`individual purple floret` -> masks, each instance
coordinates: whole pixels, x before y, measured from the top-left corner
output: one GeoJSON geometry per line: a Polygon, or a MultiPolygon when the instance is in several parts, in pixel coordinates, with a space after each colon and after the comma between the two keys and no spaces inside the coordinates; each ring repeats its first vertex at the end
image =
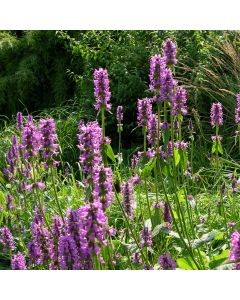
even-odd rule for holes
{"type": "Polygon", "coordinates": [[[174,262],[169,254],[164,255],[160,256],[158,262],[162,269],[167,270],[172,270],[176,269],[176,263],[174,262]]]}
{"type": "Polygon", "coordinates": [[[11,194],[7,194],[6,199],[7,197],[6,209],[9,210],[17,208],[16,207],[16,205],[12,205],[12,203],[14,199],[12,195],[11,194]]]}
{"type": "Polygon", "coordinates": [[[93,200],[96,201],[100,201],[102,204],[103,211],[104,210],[112,204],[113,196],[114,198],[113,188],[112,169],[109,167],[105,167],[102,165],[100,166],[95,166],[93,169],[92,175],[93,187],[93,200]]]}
{"type": "Polygon", "coordinates": [[[16,120],[17,128],[20,130],[22,130],[23,124],[23,116],[21,112],[18,112],[16,116],[16,120]]]}
{"type": "Polygon", "coordinates": [[[133,258],[132,260],[134,264],[142,264],[142,262],[141,257],[139,252],[135,252],[137,253],[134,253],[133,258]]]}
{"type": "Polygon", "coordinates": [[[23,253],[19,252],[11,258],[11,266],[12,270],[27,270],[25,258],[22,254],[23,253]]]}
{"type": "Polygon", "coordinates": [[[213,103],[211,109],[210,113],[211,123],[212,126],[219,126],[223,125],[223,115],[222,104],[219,102],[215,102],[217,103],[213,103]]]}
{"type": "Polygon", "coordinates": [[[94,71],[94,95],[96,98],[95,110],[101,110],[102,107],[104,107],[108,110],[111,110],[111,104],[109,103],[111,95],[110,89],[109,86],[109,82],[108,73],[106,69],[101,68],[99,69],[94,71]]]}
{"type": "Polygon", "coordinates": [[[163,50],[164,54],[167,59],[167,64],[171,65],[175,65],[177,64],[176,53],[177,51],[176,46],[173,41],[169,38],[168,38],[165,43],[163,47],[163,50]]]}
{"type": "Polygon", "coordinates": [[[66,235],[60,237],[59,239],[59,243],[58,250],[59,256],[60,268],[63,270],[77,270],[80,268],[79,263],[79,258],[78,253],[77,246],[74,240],[70,235],[66,234],[66,235]]]}
{"type": "Polygon", "coordinates": [[[235,122],[236,124],[240,124],[240,93],[236,95],[236,101],[235,116],[235,122]]]}
{"type": "Polygon", "coordinates": [[[127,181],[129,182],[123,182],[122,185],[121,189],[123,202],[123,207],[126,214],[129,219],[133,219],[134,201],[133,186],[131,180],[127,181]]]}
{"type": "Polygon", "coordinates": [[[154,158],[156,156],[156,152],[154,148],[148,148],[147,152],[146,153],[146,157],[149,158],[154,158]]]}
{"type": "Polygon", "coordinates": [[[172,115],[176,116],[179,115],[186,115],[187,113],[187,108],[186,104],[187,100],[186,95],[186,91],[185,89],[181,87],[177,87],[177,88],[174,95],[172,103],[172,115]]]}
{"type": "Polygon", "coordinates": [[[137,154],[133,154],[131,161],[131,166],[133,170],[136,168],[139,162],[143,155],[143,152],[138,151],[138,152],[137,154]]]}
{"type": "Polygon", "coordinates": [[[29,116],[26,125],[23,127],[22,132],[22,142],[20,146],[21,149],[23,154],[23,158],[26,159],[33,157],[37,157],[40,147],[41,138],[41,134],[36,127],[33,122],[32,116],[29,116]]]}
{"type": "Polygon", "coordinates": [[[160,129],[158,135],[158,118],[156,114],[152,114],[148,120],[147,126],[148,128],[148,132],[147,137],[148,143],[154,145],[157,141],[158,138],[160,138],[160,129]]]}
{"type": "Polygon", "coordinates": [[[59,146],[57,142],[57,138],[56,127],[54,120],[51,118],[47,118],[49,119],[40,119],[38,128],[40,133],[41,133],[41,141],[40,152],[41,156],[44,160],[44,167],[47,168],[50,166],[56,167],[59,163],[53,159],[58,155],[58,150],[59,146]]]}
{"type": "Polygon", "coordinates": [[[123,106],[118,106],[117,109],[117,118],[118,124],[121,124],[123,120],[123,106]]]}
{"type": "Polygon", "coordinates": [[[88,174],[92,172],[94,166],[96,165],[100,165],[102,161],[102,159],[100,151],[101,144],[103,143],[102,130],[96,121],[92,122],[90,122],[85,125],[83,122],[80,122],[79,127],[79,133],[78,138],[79,142],[79,146],[78,146],[81,151],[80,158],[80,162],[84,171],[88,174]]]}
{"type": "Polygon", "coordinates": [[[144,227],[141,233],[141,246],[142,248],[147,247],[152,247],[153,244],[152,239],[152,235],[151,231],[148,227],[144,227]]]}
{"type": "Polygon", "coordinates": [[[167,203],[163,203],[162,206],[162,217],[165,223],[166,222],[170,223],[172,222],[172,218],[171,213],[169,207],[167,203]]]}
{"type": "Polygon", "coordinates": [[[139,98],[137,105],[137,115],[138,127],[148,126],[147,125],[148,123],[150,118],[152,115],[152,104],[150,99],[149,98],[145,98],[141,100],[139,98]]]}
{"type": "Polygon", "coordinates": [[[136,175],[130,178],[131,182],[132,182],[133,186],[137,184],[140,184],[141,183],[141,179],[139,177],[137,173],[136,175]]]}
{"type": "Polygon", "coordinates": [[[240,254],[240,235],[238,231],[236,229],[231,236],[230,248],[229,257],[229,261],[236,262],[239,260],[240,254]]]}
{"type": "Polygon", "coordinates": [[[9,250],[13,251],[15,249],[14,240],[12,235],[9,229],[5,226],[1,228],[0,229],[0,244],[4,245],[3,246],[4,251],[9,251],[9,250]]]}

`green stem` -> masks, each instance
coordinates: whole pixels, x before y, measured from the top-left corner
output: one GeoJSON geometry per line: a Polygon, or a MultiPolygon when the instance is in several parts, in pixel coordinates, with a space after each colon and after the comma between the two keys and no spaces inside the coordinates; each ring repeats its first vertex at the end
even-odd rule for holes
{"type": "Polygon", "coordinates": [[[65,222],[62,211],[58,198],[57,193],[55,182],[53,171],[52,165],[51,167],[50,165],[50,169],[52,181],[54,193],[56,203],[58,207],[59,211],[60,214],[63,222],[65,225],[65,222]]]}
{"type": "Polygon", "coordinates": [[[140,245],[132,229],[131,228],[129,221],[124,210],[120,201],[117,193],[115,188],[114,186],[114,190],[117,201],[120,208],[123,214],[125,221],[127,229],[131,234],[137,246],[140,251],[145,262],[148,263],[148,261],[144,254],[140,245]]]}
{"type": "Polygon", "coordinates": [[[101,110],[101,114],[102,124],[102,130],[103,140],[105,137],[105,107],[103,106],[101,110]]]}

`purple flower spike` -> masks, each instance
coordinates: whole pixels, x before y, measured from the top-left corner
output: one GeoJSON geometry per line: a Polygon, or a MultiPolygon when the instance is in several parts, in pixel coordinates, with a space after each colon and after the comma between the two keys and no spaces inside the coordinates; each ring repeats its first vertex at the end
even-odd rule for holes
{"type": "Polygon", "coordinates": [[[10,250],[14,251],[13,250],[15,249],[14,240],[12,235],[9,229],[5,226],[6,227],[0,228],[0,243],[2,244],[5,251],[10,250]]]}
{"type": "Polygon", "coordinates": [[[27,270],[26,266],[25,257],[21,254],[23,253],[19,252],[11,258],[11,266],[12,270],[27,270]]]}
{"type": "Polygon", "coordinates": [[[16,205],[12,205],[12,203],[14,199],[12,195],[11,194],[7,194],[6,199],[7,197],[7,201],[6,208],[8,210],[15,209],[16,207],[16,205]]]}
{"type": "Polygon", "coordinates": [[[41,134],[36,127],[33,122],[32,116],[29,116],[28,119],[27,124],[23,127],[22,132],[22,143],[20,146],[21,149],[23,153],[23,158],[26,159],[33,157],[37,157],[40,147],[41,138],[42,138],[41,134]]]}
{"type": "Polygon", "coordinates": [[[111,95],[110,89],[109,86],[109,81],[108,74],[107,70],[101,68],[99,69],[94,71],[94,95],[96,98],[95,110],[99,110],[103,107],[104,107],[108,110],[111,110],[111,104],[109,103],[111,95]]]}
{"type": "Polygon", "coordinates": [[[148,126],[147,125],[147,124],[152,115],[152,106],[151,101],[149,98],[145,98],[142,100],[138,99],[137,110],[137,115],[138,127],[148,126]]]}
{"type": "Polygon", "coordinates": [[[133,219],[134,200],[133,189],[132,181],[130,180],[127,182],[123,182],[122,185],[121,189],[122,193],[123,203],[123,207],[126,214],[129,219],[133,219]]]}
{"type": "Polygon", "coordinates": [[[214,128],[214,126],[219,126],[223,125],[223,115],[222,104],[219,102],[215,103],[213,103],[211,109],[210,115],[211,119],[211,124],[214,128]]]}
{"type": "Polygon", "coordinates": [[[92,171],[94,166],[97,165],[97,166],[101,164],[102,160],[101,154],[100,151],[101,144],[103,143],[102,130],[99,126],[97,122],[96,121],[94,122],[90,122],[85,125],[83,122],[80,122],[79,127],[79,133],[78,137],[79,143],[79,148],[82,152],[79,159],[84,171],[88,174],[93,172],[92,171]]]}
{"type": "Polygon", "coordinates": [[[167,270],[172,270],[176,269],[176,263],[174,262],[169,254],[164,255],[160,256],[158,261],[160,266],[161,266],[162,269],[167,270]]]}
{"type": "Polygon", "coordinates": [[[118,124],[121,124],[123,119],[123,106],[118,106],[117,109],[117,118],[118,124]]]}
{"type": "Polygon", "coordinates": [[[59,256],[60,266],[62,270],[78,270],[79,268],[79,260],[77,246],[73,238],[69,235],[63,235],[65,236],[61,236],[59,240],[59,249],[58,247],[59,256]]]}
{"type": "Polygon", "coordinates": [[[240,124],[240,93],[239,94],[238,93],[236,97],[236,101],[235,116],[235,122],[236,124],[240,124]]]}
{"type": "Polygon", "coordinates": [[[152,114],[148,120],[147,126],[148,128],[148,136],[147,134],[148,143],[153,145],[156,144],[158,136],[159,138],[160,136],[160,129],[158,135],[158,118],[156,114],[152,114]]]}
{"type": "Polygon", "coordinates": [[[149,87],[150,91],[155,93],[157,95],[155,99],[154,100],[158,102],[162,100],[159,98],[160,90],[163,85],[164,77],[165,79],[166,67],[166,58],[156,54],[157,55],[152,56],[150,60],[150,72],[149,77],[150,83],[149,87]]]}
{"type": "Polygon", "coordinates": [[[162,211],[163,209],[162,215],[164,222],[172,223],[170,222],[172,222],[172,218],[171,213],[169,207],[167,203],[163,203],[162,206],[162,211]]]}
{"type": "Polygon", "coordinates": [[[141,233],[141,246],[142,248],[147,247],[152,247],[153,243],[152,240],[152,236],[151,231],[148,227],[144,227],[141,233]]]}
{"type": "Polygon", "coordinates": [[[236,262],[237,262],[240,256],[240,235],[238,231],[236,230],[232,233],[230,247],[229,257],[229,261],[236,262]]]}
{"type": "Polygon", "coordinates": [[[176,53],[177,51],[176,46],[170,38],[168,38],[165,43],[163,47],[163,51],[165,56],[167,59],[167,64],[171,65],[172,63],[173,65],[177,64],[176,53]]]}
{"type": "Polygon", "coordinates": [[[16,116],[16,119],[17,127],[20,131],[21,130],[23,126],[23,116],[21,112],[18,112],[16,116]]]}
{"type": "Polygon", "coordinates": [[[107,167],[106,168],[102,165],[100,166],[95,166],[93,169],[92,179],[93,181],[93,197],[94,201],[98,201],[102,203],[102,206],[103,210],[104,210],[111,205],[114,196],[113,189],[112,171],[111,168],[107,167]]]}
{"type": "Polygon", "coordinates": [[[38,129],[39,127],[39,131],[41,134],[41,145],[40,150],[41,156],[44,160],[45,163],[44,166],[47,169],[50,165],[54,167],[55,167],[59,164],[54,159],[58,154],[58,150],[59,146],[57,142],[56,126],[54,120],[51,118],[47,119],[40,119],[38,129]]]}
{"type": "Polygon", "coordinates": [[[176,116],[177,115],[186,115],[187,113],[187,109],[186,102],[187,100],[186,95],[186,91],[185,89],[181,87],[177,87],[175,94],[173,98],[172,107],[172,115],[176,116]]]}

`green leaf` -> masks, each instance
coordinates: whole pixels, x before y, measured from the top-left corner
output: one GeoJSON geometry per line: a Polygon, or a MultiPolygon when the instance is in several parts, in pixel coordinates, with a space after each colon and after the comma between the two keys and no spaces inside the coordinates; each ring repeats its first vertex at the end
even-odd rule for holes
{"type": "Polygon", "coordinates": [[[106,153],[109,158],[115,163],[116,161],[114,153],[112,148],[110,144],[107,144],[106,147],[106,153]]]}
{"type": "Polygon", "coordinates": [[[212,154],[214,154],[216,151],[216,141],[213,142],[212,150],[212,154]]]}
{"type": "Polygon", "coordinates": [[[212,231],[212,232],[202,235],[202,237],[198,239],[193,240],[192,243],[192,247],[195,248],[196,248],[202,245],[203,244],[208,242],[212,240],[216,237],[219,236],[220,232],[216,231],[212,231]]]}
{"type": "Polygon", "coordinates": [[[177,166],[179,164],[180,160],[180,156],[179,152],[177,148],[174,148],[174,154],[175,162],[175,166],[177,166]]]}
{"type": "Polygon", "coordinates": [[[221,154],[223,154],[223,151],[222,146],[220,141],[219,140],[217,144],[218,152],[221,154]]]}
{"type": "Polygon", "coordinates": [[[151,159],[147,164],[145,164],[144,168],[143,168],[141,173],[141,177],[146,178],[149,176],[150,176],[151,172],[153,169],[156,163],[156,159],[155,158],[151,159]]]}
{"type": "Polygon", "coordinates": [[[177,259],[177,264],[180,269],[189,270],[197,270],[197,268],[194,262],[191,257],[187,257],[185,258],[181,258],[177,259]]]}
{"type": "Polygon", "coordinates": [[[221,265],[227,260],[228,260],[228,258],[229,250],[225,250],[219,255],[213,256],[213,257],[209,263],[209,267],[212,269],[213,269],[220,266],[221,265]]]}

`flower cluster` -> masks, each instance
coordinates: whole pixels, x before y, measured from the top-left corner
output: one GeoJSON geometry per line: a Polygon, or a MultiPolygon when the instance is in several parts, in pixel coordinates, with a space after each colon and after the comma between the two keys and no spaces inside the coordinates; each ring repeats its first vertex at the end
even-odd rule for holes
{"type": "Polygon", "coordinates": [[[56,126],[54,120],[51,118],[47,119],[40,119],[38,128],[41,135],[41,141],[40,152],[41,156],[45,161],[44,167],[47,168],[50,166],[56,167],[58,164],[58,162],[54,160],[54,157],[57,156],[59,146],[57,142],[56,126]]]}
{"type": "Polygon", "coordinates": [[[240,124],[240,93],[239,94],[238,93],[236,97],[236,101],[235,116],[235,122],[236,124],[240,124]]]}
{"type": "Polygon", "coordinates": [[[184,150],[188,148],[188,143],[183,141],[178,141],[174,142],[174,147],[181,150],[184,150]]]}
{"type": "Polygon", "coordinates": [[[12,270],[27,270],[25,259],[25,257],[21,254],[23,253],[19,252],[11,258],[11,266],[12,270]]]}
{"type": "Polygon", "coordinates": [[[167,64],[171,65],[171,64],[175,65],[177,64],[176,53],[177,51],[176,46],[170,38],[168,38],[165,43],[163,47],[163,50],[164,54],[167,59],[167,64]]]}
{"type": "Polygon", "coordinates": [[[126,214],[129,219],[133,219],[134,202],[133,185],[131,180],[122,183],[121,192],[122,192],[123,206],[124,210],[126,214]]]}
{"type": "Polygon", "coordinates": [[[172,113],[174,116],[179,115],[185,115],[187,114],[187,110],[186,101],[187,101],[186,96],[186,91],[185,89],[181,87],[177,87],[177,88],[174,95],[172,103],[172,113]]]}
{"type": "Polygon", "coordinates": [[[152,114],[152,106],[151,101],[149,98],[145,98],[141,100],[139,98],[137,105],[137,115],[138,127],[140,127],[147,126],[147,125],[152,114]]]}
{"type": "Polygon", "coordinates": [[[5,226],[2,228],[0,228],[0,244],[4,245],[3,246],[3,249],[6,251],[11,250],[12,252],[15,248],[14,240],[12,235],[9,229],[5,226]]]}
{"type": "Polygon", "coordinates": [[[23,125],[23,116],[21,112],[18,112],[16,116],[16,121],[17,127],[20,131],[22,129],[23,125]]]}
{"type": "Polygon", "coordinates": [[[165,254],[167,255],[162,255],[160,256],[158,261],[160,266],[161,266],[162,269],[167,270],[172,270],[176,269],[176,263],[174,262],[169,254],[165,254]]]}
{"type": "Polygon", "coordinates": [[[118,124],[121,124],[123,119],[123,106],[118,106],[117,109],[117,118],[118,124]]]}
{"type": "Polygon", "coordinates": [[[168,204],[164,202],[164,203],[161,204],[162,210],[162,217],[165,223],[166,222],[170,223],[172,222],[172,218],[170,210],[168,204]]]}
{"type": "Polygon", "coordinates": [[[210,116],[211,120],[211,124],[214,128],[214,126],[218,126],[223,125],[223,115],[222,104],[219,102],[215,102],[217,103],[213,103],[211,109],[210,116]]]}
{"type": "Polygon", "coordinates": [[[152,240],[151,231],[148,227],[144,227],[141,233],[141,246],[142,248],[147,247],[152,247],[153,243],[152,240]]]}
{"type": "Polygon", "coordinates": [[[112,171],[110,167],[105,167],[102,165],[98,166],[93,167],[92,181],[93,179],[93,197],[94,201],[98,201],[102,203],[102,207],[104,210],[109,206],[111,205],[113,199],[114,193],[113,194],[112,175],[112,171]]]}
{"type": "Polygon", "coordinates": [[[6,199],[7,197],[6,209],[9,210],[17,208],[16,207],[16,205],[12,204],[12,203],[14,199],[12,195],[11,194],[7,194],[6,199]]]}
{"type": "Polygon", "coordinates": [[[211,136],[212,141],[215,142],[217,141],[218,142],[222,140],[222,136],[218,135],[214,136],[211,136]]]}
{"type": "Polygon", "coordinates": [[[101,110],[102,107],[104,107],[108,110],[111,110],[111,104],[109,103],[111,95],[110,89],[109,86],[109,82],[108,73],[106,69],[101,68],[99,69],[94,71],[94,95],[96,98],[95,110],[101,110]]]}
{"type": "Polygon", "coordinates": [[[160,129],[158,134],[158,118],[156,114],[152,114],[149,119],[147,125],[148,129],[148,133],[147,137],[148,143],[153,145],[156,144],[158,138],[160,138],[160,129]]]}
{"type": "Polygon", "coordinates": [[[159,101],[161,101],[159,97],[160,92],[162,85],[163,87],[164,76],[165,78],[166,64],[166,57],[159,55],[155,54],[157,55],[152,56],[150,60],[150,72],[149,77],[150,83],[149,87],[150,91],[156,93],[154,94],[158,95],[154,100],[158,102],[159,101]]]}
{"type": "Polygon", "coordinates": [[[229,256],[229,260],[233,262],[237,262],[239,260],[240,254],[240,235],[238,231],[234,231],[231,237],[231,242],[229,256]]]}
{"type": "Polygon", "coordinates": [[[101,153],[100,152],[100,148],[103,142],[102,131],[97,122],[98,121],[93,121],[95,122],[90,122],[85,125],[83,122],[80,122],[79,127],[79,133],[78,138],[79,142],[79,146],[78,146],[82,153],[80,155],[80,162],[82,165],[84,171],[88,174],[92,172],[93,168],[95,165],[99,165],[102,161],[101,153]]]}
{"type": "Polygon", "coordinates": [[[12,143],[11,147],[7,153],[6,158],[7,164],[7,168],[4,169],[4,173],[8,178],[9,181],[12,181],[14,178],[16,174],[16,168],[18,167],[20,158],[19,150],[19,146],[17,136],[14,135],[12,139],[12,143]]]}
{"type": "Polygon", "coordinates": [[[20,146],[21,150],[22,150],[23,156],[24,159],[28,159],[33,157],[37,157],[38,155],[39,150],[42,136],[37,127],[34,125],[32,116],[29,116],[27,122],[23,128],[22,131],[22,142],[20,146]]]}

